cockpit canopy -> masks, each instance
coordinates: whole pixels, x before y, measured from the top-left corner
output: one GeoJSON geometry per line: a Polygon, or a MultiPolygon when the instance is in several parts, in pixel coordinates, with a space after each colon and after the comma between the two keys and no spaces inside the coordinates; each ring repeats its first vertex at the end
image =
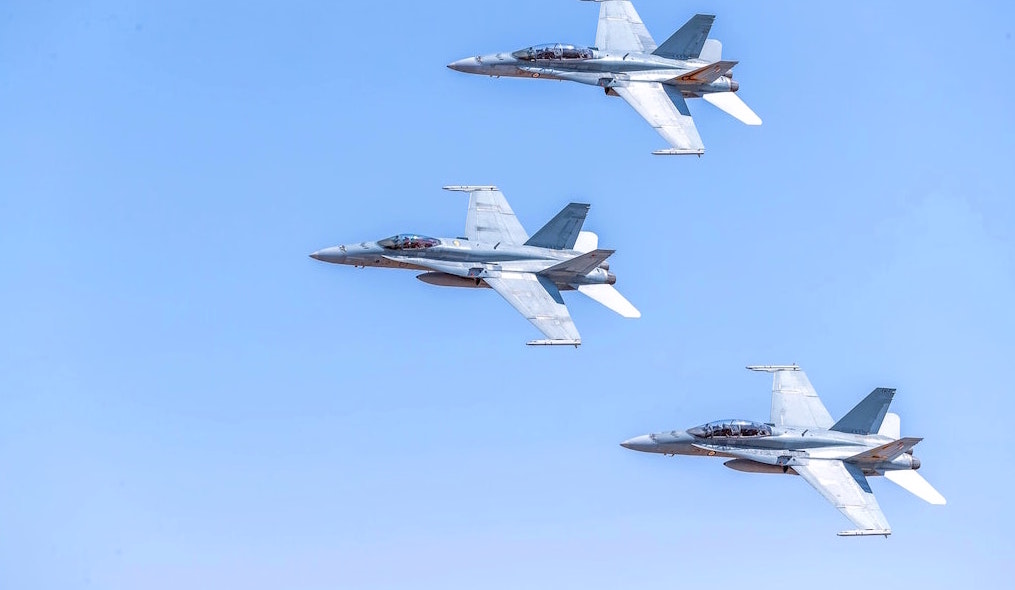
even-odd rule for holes
{"type": "Polygon", "coordinates": [[[538,45],[512,52],[512,56],[518,59],[529,61],[536,60],[571,60],[592,59],[595,55],[594,49],[584,47],[578,47],[573,45],[556,43],[558,44],[548,44],[538,45]]]}
{"type": "Polygon", "coordinates": [[[394,250],[408,250],[429,248],[440,244],[440,240],[424,236],[409,234],[399,234],[376,242],[384,248],[394,250]]]}
{"type": "Polygon", "coordinates": [[[704,425],[690,429],[686,432],[698,438],[735,437],[751,437],[770,436],[772,433],[771,427],[767,424],[754,422],[745,420],[721,420],[708,423],[704,425]]]}

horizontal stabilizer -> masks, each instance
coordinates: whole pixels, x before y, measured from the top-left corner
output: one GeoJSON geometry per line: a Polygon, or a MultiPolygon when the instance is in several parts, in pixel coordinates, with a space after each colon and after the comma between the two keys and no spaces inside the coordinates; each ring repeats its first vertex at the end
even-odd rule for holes
{"type": "Polygon", "coordinates": [[[885,472],[885,477],[889,480],[922,499],[934,505],[942,505],[946,504],[945,498],[928,482],[918,473],[914,470],[892,470],[885,472]]]}
{"type": "Polygon", "coordinates": [[[626,318],[637,318],[641,317],[641,313],[613,286],[608,284],[595,284],[591,285],[581,285],[577,287],[578,291],[626,318]]]}
{"type": "Polygon", "coordinates": [[[762,124],[761,118],[733,92],[716,92],[703,94],[702,99],[744,123],[748,125],[756,126],[762,124]]]}
{"type": "Polygon", "coordinates": [[[586,253],[545,269],[538,274],[550,277],[557,275],[565,275],[565,277],[584,276],[596,268],[604,261],[615,252],[615,250],[597,249],[590,252],[586,253]]]}
{"type": "Polygon", "coordinates": [[[853,463],[878,463],[887,462],[892,460],[903,453],[910,451],[916,444],[923,440],[922,438],[912,437],[906,437],[877,447],[845,459],[846,462],[853,463]]]}
{"type": "Polygon", "coordinates": [[[896,390],[888,388],[876,388],[836,423],[832,426],[831,430],[848,433],[866,435],[878,432],[880,428],[896,390]]]}
{"type": "Polygon", "coordinates": [[[578,203],[570,203],[530,238],[526,241],[524,245],[555,249],[569,249],[573,248],[590,207],[590,204],[578,203]]]}
{"type": "Polygon", "coordinates": [[[679,84],[684,83],[707,84],[716,80],[740,62],[736,61],[719,61],[691,71],[682,75],[672,79],[672,83],[679,84]]]}
{"type": "Polygon", "coordinates": [[[655,50],[653,54],[666,58],[683,60],[698,58],[715,19],[715,15],[701,14],[696,14],[655,50]]]}

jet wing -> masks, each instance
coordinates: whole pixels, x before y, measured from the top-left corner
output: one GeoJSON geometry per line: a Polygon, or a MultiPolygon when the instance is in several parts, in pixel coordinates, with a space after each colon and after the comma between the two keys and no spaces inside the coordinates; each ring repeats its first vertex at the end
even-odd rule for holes
{"type": "Polygon", "coordinates": [[[656,154],[693,154],[700,155],[704,153],[704,147],[680,90],[674,87],[654,82],[632,82],[625,86],[613,86],[612,89],[635,109],[671,145],[672,149],[655,151],[656,154]]]}
{"type": "Polygon", "coordinates": [[[840,536],[879,535],[887,535],[891,533],[890,526],[884,516],[868,483],[866,478],[858,467],[835,460],[811,460],[802,465],[794,465],[793,469],[839,510],[845,516],[857,526],[857,530],[839,532],[840,536]]]}
{"type": "Polygon", "coordinates": [[[504,272],[498,278],[484,278],[486,283],[504,298],[546,336],[547,340],[530,341],[529,345],[555,345],[564,344],[577,346],[581,342],[579,334],[570,316],[557,287],[549,280],[531,273],[504,272]]]}
{"type": "Polygon", "coordinates": [[[648,53],[654,52],[657,46],[635,9],[631,1],[622,0],[593,0],[601,3],[596,39],[596,48],[611,53],[625,53],[629,52],[648,53]]]}
{"type": "Polygon", "coordinates": [[[529,239],[527,234],[500,190],[492,186],[447,186],[446,190],[469,192],[470,197],[465,231],[465,235],[470,241],[493,244],[501,243],[505,244],[522,245],[529,239]]]}
{"type": "Polygon", "coordinates": [[[773,383],[770,421],[777,426],[829,429],[833,424],[833,420],[821,401],[806,375],[797,365],[785,366],[748,366],[749,370],[773,373],[773,383]]]}

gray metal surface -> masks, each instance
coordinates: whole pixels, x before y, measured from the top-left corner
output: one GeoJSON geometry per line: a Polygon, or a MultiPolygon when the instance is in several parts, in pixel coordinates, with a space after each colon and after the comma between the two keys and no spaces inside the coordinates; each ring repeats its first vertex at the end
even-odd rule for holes
{"type": "Polygon", "coordinates": [[[773,373],[772,404],[772,422],[761,423],[744,420],[720,420],[682,431],[674,431],[637,436],[620,444],[628,449],[670,455],[700,455],[732,458],[724,465],[741,472],[800,475],[858,528],[839,533],[843,536],[890,535],[891,530],[867,481],[867,477],[886,475],[888,479],[932,504],[945,504],[945,499],[914,471],[922,466],[912,451],[921,438],[899,438],[899,417],[886,411],[895,390],[879,387],[853,408],[838,424],[846,430],[830,429],[832,421],[805,374],[795,365],[748,366],[752,370],[773,373]]]}
{"type": "Polygon", "coordinates": [[[616,281],[606,260],[615,251],[595,248],[599,239],[590,232],[580,231],[590,205],[582,203],[570,203],[530,239],[502,193],[494,186],[447,186],[446,190],[468,192],[469,202],[464,238],[435,238],[413,234],[401,234],[375,241],[340,245],[313,252],[310,257],[325,262],[363,267],[367,266],[424,270],[417,278],[431,285],[494,289],[541,332],[546,338],[529,342],[538,345],[580,345],[581,339],[561,295],[560,290],[576,290],[625,317],[640,317],[640,313],[612,286],[616,281]]]}
{"type": "Polygon", "coordinates": [[[656,45],[633,5],[631,1],[605,1],[600,3],[600,11],[596,34],[596,46],[601,50],[619,52],[650,53],[656,49],[656,45]]]}
{"type": "Polygon", "coordinates": [[[600,11],[595,47],[580,47],[559,43],[461,59],[448,65],[450,69],[473,74],[572,81],[603,88],[607,95],[623,97],[668,143],[670,147],[652,152],[667,155],[704,153],[704,146],[685,102],[685,98],[705,98],[711,104],[749,125],[761,125],[761,119],[734,94],[740,87],[733,79],[732,68],[738,62],[721,60],[721,43],[707,38],[715,16],[696,14],[658,48],[631,2],[624,0],[590,0],[600,2],[600,11]]]}
{"type": "MultiPolygon", "coordinates": [[[[815,460],[803,465],[795,465],[793,470],[812,486],[845,516],[858,527],[857,531],[870,531],[874,534],[890,534],[890,527],[863,473],[857,466],[834,460],[815,460]]],[[[854,531],[843,531],[849,533],[854,531]]]]}

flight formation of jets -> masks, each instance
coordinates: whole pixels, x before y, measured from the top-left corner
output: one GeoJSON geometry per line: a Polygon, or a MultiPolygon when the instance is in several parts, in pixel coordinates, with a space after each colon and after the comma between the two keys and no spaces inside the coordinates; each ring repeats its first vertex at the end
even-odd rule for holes
{"type": "MultiPolygon", "coordinates": [[[[880,475],[932,504],[945,504],[945,499],[915,471],[922,465],[912,451],[921,438],[901,437],[899,417],[887,411],[896,390],[878,387],[838,421],[833,421],[803,371],[795,365],[747,367],[773,374],[772,407],[769,421],[719,420],[691,428],[638,436],[620,444],[627,449],[660,454],[722,457],[726,466],[741,472],[798,475],[838,509],[856,528],[838,533],[843,536],[888,536],[891,531],[867,480],[880,475]]],[[[447,186],[447,190],[468,193],[469,201],[464,235],[452,238],[403,233],[374,241],[356,242],[325,248],[309,256],[326,263],[416,270],[418,279],[430,285],[493,289],[543,334],[528,344],[579,346],[582,340],[561,293],[575,290],[626,318],[639,318],[641,314],[614,286],[616,279],[608,260],[615,250],[599,248],[597,234],[582,230],[590,205],[570,202],[531,237],[519,222],[503,194],[494,186],[447,186]]],[[[538,78],[574,82],[601,88],[608,96],[621,97],[660,134],[668,146],[652,153],[662,155],[702,155],[706,150],[687,106],[687,99],[700,98],[748,125],[761,125],[761,119],[738,96],[739,85],[732,74],[737,61],[723,60],[721,42],[708,38],[715,16],[697,13],[659,45],[655,42],[629,0],[586,0],[599,3],[599,19],[593,47],[554,43],[465,58],[447,65],[454,71],[496,77],[538,78]]]]}

